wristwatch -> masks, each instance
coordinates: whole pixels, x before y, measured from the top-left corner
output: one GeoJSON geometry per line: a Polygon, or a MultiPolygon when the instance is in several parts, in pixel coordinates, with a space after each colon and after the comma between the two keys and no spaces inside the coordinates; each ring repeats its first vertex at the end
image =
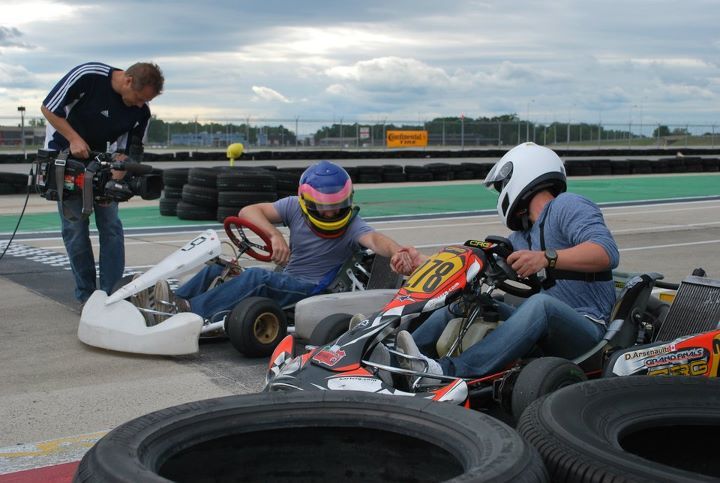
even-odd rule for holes
{"type": "Polygon", "coordinates": [[[550,269],[554,269],[556,265],[558,256],[557,252],[554,249],[550,248],[545,250],[545,258],[547,259],[548,263],[548,268],[550,269]]]}

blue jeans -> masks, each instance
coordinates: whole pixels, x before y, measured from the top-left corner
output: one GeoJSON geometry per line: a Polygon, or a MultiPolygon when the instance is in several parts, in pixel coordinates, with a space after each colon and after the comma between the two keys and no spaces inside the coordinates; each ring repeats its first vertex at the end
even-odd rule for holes
{"type": "MultiPolygon", "coordinates": [[[[63,215],[62,205],[58,202],[58,208],[62,222],[62,236],[75,280],[75,296],[80,302],[84,303],[96,289],[96,276],[95,259],[89,233],[89,219],[80,219],[82,208],[82,198],[73,198],[64,201],[65,206],[79,221],[69,221],[63,215]]],[[[118,215],[118,204],[114,202],[104,206],[94,202],[94,215],[99,237],[99,257],[100,289],[110,294],[114,286],[123,276],[125,259],[123,227],[118,215]]]]}
{"type": "Polygon", "coordinates": [[[206,267],[195,275],[186,283],[175,291],[176,295],[190,302],[191,311],[207,319],[217,314],[232,310],[235,305],[245,298],[253,296],[260,296],[270,298],[282,307],[295,303],[309,296],[314,289],[316,284],[303,281],[281,272],[277,272],[255,267],[246,269],[238,275],[211,289],[207,290],[213,280],[220,275],[223,269],[220,265],[214,264],[206,267]]]}
{"type": "MultiPolygon", "coordinates": [[[[515,309],[505,304],[500,304],[500,314],[504,321],[483,339],[466,350],[459,357],[444,357],[439,360],[445,374],[460,377],[470,377],[481,376],[501,371],[511,363],[528,354],[533,348],[538,347],[544,354],[571,359],[580,355],[593,347],[604,335],[605,327],[590,320],[563,302],[551,296],[541,293],[532,296],[515,309]]],[[[436,355],[435,344],[448,322],[456,316],[451,314],[449,307],[435,311],[412,335],[421,351],[429,356],[436,355]]]]}

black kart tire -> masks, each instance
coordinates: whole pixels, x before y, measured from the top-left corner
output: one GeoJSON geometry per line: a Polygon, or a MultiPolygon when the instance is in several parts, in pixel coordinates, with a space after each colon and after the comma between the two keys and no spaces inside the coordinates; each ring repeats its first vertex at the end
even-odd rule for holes
{"type": "Polygon", "coordinates": [[[515,419],[519,419],[523,411],[533,402],[543,396],[569,385],[586,381],[587,377],[581,368],[576,364],[569,360],[557,357],[541,357],[531,361],[521,369],[513,388],[511,399],[511,412],[515,419]]]}
{"type": "Polygon", "coordinates": [[[163,178],[163,182],[166,187],[169,186],[181,189],[183,185],[188,182],[188,173],[191,168],[170,168],[163,170],[162,174],[163,178]]]}
{"type": "Polygon", "coordinates": [[[449,404],[440,404],[422,399],[344,391],[247,394],[197,401],[165,409],[139,417],[116,428],[99,440],[84,456],[74,477],[75,483],[96,482],[241,481],[248,482],[286,481],[404,481],[423,482],[446,481],[547,482],[547,475],[536,451],[521,439],[510,427],[487,415],[449,404]]]}
{"type": "Polygon", "coordinates": [[[266,357],[272,354],[273,350],[287,334],[287,318],[281,307],[271,299],[264,297],[248,297],[236,305],[227,317],[225,324],[225,329],[234,348],[248,357],[266,357]]]}
{"type": "Polygon", "coordinates": [[[216,208],[196,205],[180,200],[176,206],[176,214],[179,219],[198,220],[215,220],[216,216],[216,208]]]}
{"type": "Polygon", "coordinates": [[[188,183],[193,185],[211,188],[216,188],[217,178],[218,174],[222,171],[218,168],[209,168],[197,167],[189,169],[188,178],[188,183]]]}
{"type": "Polygon", "coordinates": [[[717,457],[717,433],[720,426],[720,379],[700,377],[664,377],[636,376],[587,381],[561,389],[531,404],[521,416],[517,429],[524,439],[538,448],[553,481],[572,482],[670,481],[678,482],[716,481],[720,475],[720,462],[717,457]]]}
{"type": "Polygon", "coordinates": [[[173,199],[178,200],[182,199],[182,194],[183,188],[181,187],[168,186],[166,185],[163,189],[163,198],[168,199],[173,199]]]}
{"type": "Polygon", "coordinates": [[[224,206],[234,206],[240,208],[252,204],[264,202],[273,202],[277,200],[277,195],[275,191],[220,191],[217,196],[217,204],[224,206]]]}
{"type": "Polygon", "coordinates": [[[239,208],[234,206],[218,206],[216,214],[216,220],[220,223],[224,223],[225,218],[232,216],[238,216],[239,208]]]}
{"type": "Polygon", "coordinates": [[[277,182],[275,177],[272,172],[266,170],[262,170],[240,169],[242,170],[223,172],[217,176],[217,187],[218,191],[251,191],[256,192],[260,191],[267,192],[275,192],[277,189],[277,182]]]}
{"type": "Polygon", "coordinates": [[[162,216],[177,216],[177,206],[181,201],[177,199],[173,199],[161,198],[159,201],[159,211],[162,216]]]}
{"type": "Polygon", "coordinates": [[[312,331],[309,343],[315,346],[320,346],[328,344],[336,339],[341,335],[348,331],[349,322],[353,315],[342,313],[337,314],[332,314],[322,319],[312,331]]]}
{"type": "Polygon", "coordinates": [[[181,199],[185,202],[200,206],[204,206],[214,208],[218,207],[218,191],[213,187],[198,186],[190,184],[183,185],[181,199]]]}

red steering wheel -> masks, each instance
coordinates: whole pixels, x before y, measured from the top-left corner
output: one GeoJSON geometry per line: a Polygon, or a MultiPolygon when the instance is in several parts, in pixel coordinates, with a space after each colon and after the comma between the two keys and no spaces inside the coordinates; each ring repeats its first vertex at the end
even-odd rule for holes
{"type": "Polygon", "coordinates": [[[232,242],[237,246],[240,251],[239,255],[246,253],[259,261],[267,262],[271,261],[273,251],[269,237],[266,232],[262,230],[246,219],[235,216],[231,216],[224,219],[224,226],[226,233],[232,242]],[[247,229],[259,237],[266,244],[263,246],[249,241],[243,229],[247,229]]]}

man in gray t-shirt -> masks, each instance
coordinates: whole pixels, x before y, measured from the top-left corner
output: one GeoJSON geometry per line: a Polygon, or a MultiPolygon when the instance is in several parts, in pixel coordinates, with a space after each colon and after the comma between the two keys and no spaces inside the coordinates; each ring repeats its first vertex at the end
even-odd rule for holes
{"type": "MultiPolygon", "coordinates": [[[[290,305],[319,291],[334,271],[362,246],[380,255],[391,258],[391,267],[399,273],[410,274],[405,251],[397,254],[402,247],[390,238],[377,232],[362,219],[352,207],[353,188],[349,175],[342,167],[327,161],[322,161],[309,167],[300,178],[298,196],[291,196],[272,203],[260,203],[247,206],[240,210],[239,216],[246,219],[269,236],[272,250],[272,261],[285,268],[280,272],[254,267],[243,270],[240,274],[209,290],[210,283],[222,272],[222,267],[215,265],[206,267],[175,292],[171,292],[166,281],[156,283],[154,297],[157,310],[170,315],[179,311],[189,311],[206,318],[231,310],[240,301],[251,296],[270,297],[281,306],[290,305]],[[280,223],[290,228],[289,245],[277,227],[280,223]]],[[[162,322],[167,316],[159,315],[156,320],[162,322]]]]}
{"type": "MultiPolygon", "coordinates": [[[[427,356],[438,357],[434,344],[453,315],[448,308],[435,311],[412,335],[404,331],[398,334],[396,347],[403,353],[424,358],[429,372],[461,377],[480,376],[500,371],[538,346],[544,354],[568,358],[577,357],[593,347],[603,336],[615,299],[611,270],[619,264],[618,249],[598,207],[588,199],[572,193],[566,193],[566,177],[563,162],[552,150],[530,143],[524,143],[510,150],[491,170],[484,182],[499,192],[497,210],[507,227],[511,229],[510,239],[515,250],[506,260],[520,277],[528,277],[545,269],[548,277],[545,287],[541,292],[530,297],[516,308],[501,303],[500,314],[504,322],[483,339],[466,350],[459,357],[442,357],[438,361],[427,356]]],[[[401,363],[414,370],[424,370],[421,361],[401,359],[401,363]]],[[[411,248],[407,252],[417,266],[424,257],[411,248]]]]}

